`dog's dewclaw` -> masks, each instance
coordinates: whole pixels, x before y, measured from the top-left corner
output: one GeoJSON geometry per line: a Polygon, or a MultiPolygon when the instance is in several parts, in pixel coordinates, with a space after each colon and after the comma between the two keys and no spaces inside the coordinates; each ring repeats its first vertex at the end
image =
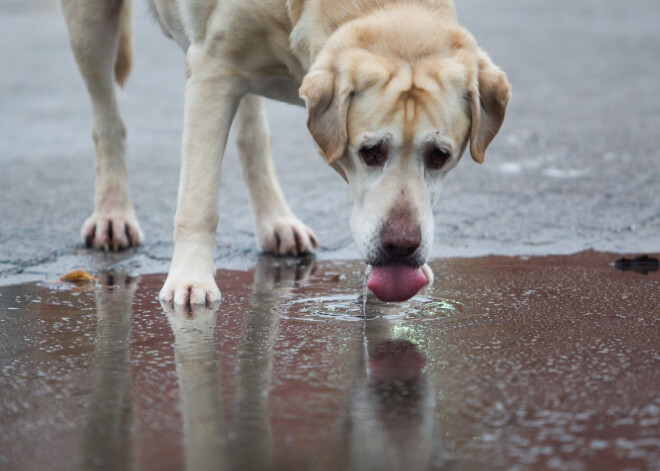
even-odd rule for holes
{"type": "Polygon", "coordinates": [[[92,282],[96,281],[96,278],[83,270],[78,269],[68,273],[60,277],[60,280],[64,282],[80,283],[85,282],[92,282]]]}

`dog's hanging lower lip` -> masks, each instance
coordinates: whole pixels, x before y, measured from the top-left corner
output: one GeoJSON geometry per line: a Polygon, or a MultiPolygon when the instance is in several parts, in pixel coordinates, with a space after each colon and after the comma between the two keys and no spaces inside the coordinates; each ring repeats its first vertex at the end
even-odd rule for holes
{"type": "Polygon", "coordinates": [[[413,297],[428,281],[420,267],[413,267],[401,264],[391,264],[383,266],[374,266],[366,286],[382,301],[391,302],[396,302],[405,301],[413,297]]]}

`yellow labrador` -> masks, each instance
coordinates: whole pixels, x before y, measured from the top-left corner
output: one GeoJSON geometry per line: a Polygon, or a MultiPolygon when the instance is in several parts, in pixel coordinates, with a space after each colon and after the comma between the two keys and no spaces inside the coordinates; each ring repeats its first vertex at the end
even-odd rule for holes
{"type": "MultiPolygon", "coordinates": [[[[350,229],[365,261],[374,267],[368,286],[382,300],[398,301],[410,298],[433,277],[425,262],[433,240],[432,208],[444,177],[457,163],[468,144],[474,161],[483,162],[485,150],[502,125],[511,88],[505,75],[477,45],[473,37],[458,24],[452,0],[149,0],[150,6],[164,33],[175,41],[186,54],[187,75],[181,173],[172,264],[160,298],[176,304],[199,304],[220,300],[220,292],[214,280],[213,246],[217,224],[220,169],[230,126],[236,116],[241,162],[253,204],[257,240],[262,250],[295,255],[312,252],[318,243],[312,231],[293,215],[276,180],[271,159],[266,118],[261,96],[308,106],[308,128],[325,159],[348,182],[353,206],[350,229]]],[[[140,243],[142,236],[130,199],[125,151],[125,129],[116,105],[113,79],[122,84],[131,68],[130,0],[62,0],[74,54],[91,96],[97,174],[95,211],[83,226],[82,237],[89,246],[114,250],[140,243]]]]}

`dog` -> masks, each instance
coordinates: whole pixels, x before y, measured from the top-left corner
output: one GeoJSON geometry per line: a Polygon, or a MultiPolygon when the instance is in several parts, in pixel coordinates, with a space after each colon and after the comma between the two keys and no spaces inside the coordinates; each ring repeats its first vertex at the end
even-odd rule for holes
{"type": "MultiPolygon", "coordinates": [[[[236,119],[240,159],[253,206],[257,240],[262,251],[294,256],[313,252],[318,243],[315,234],[292,213],[277,182],[270,155],[268,129],[262,97],[307,106],[307,126],[325,161],[347,181],[352,202],[351,230],[361,256],[373,269],[367,286],[383,301],[402,301],[413,296],[434,277],[426,262],[434,236],[432,205],[437,198],[445,175],[456,165],[469,144],[472,159],[482,164],[486,150],[502,125],[512,89],[505,75],[478,46],[472,35],[457,23],[453,0],[147,0],[162,31],[183,49],[186,59],[186,83],[181,175],[174,226],[174,251],[168,276],[160,293],[161,300],[179,305],[211,304],[222,297],[214,279],[213,245],[217,227],[220,168],[231,123],[236,119]]],[[[132,205],[128,187],[125,128],[116,105],[114,80],[122,86],[132,66],[130,0],[61,0],[73,51],[92,101],[96,172],[95,210],[81,229],[86,245],[112,251],[139,244],[143,237],[132,205]]]]}

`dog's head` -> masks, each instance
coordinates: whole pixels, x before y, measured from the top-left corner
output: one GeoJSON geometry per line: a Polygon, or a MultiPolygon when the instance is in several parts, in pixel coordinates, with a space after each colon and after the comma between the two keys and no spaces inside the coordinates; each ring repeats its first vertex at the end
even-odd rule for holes
{"type": "Polygon", "coordinates": [[[473,159],[482,164],[486,149],[501,127],[510,95],[510,86],[505,75],[476,44],[472,36],[456,23],[453,16],[403,4],[345,24],[330,37],[303,81],[300,92],[308,107],[308,127],[324,157],[348,182],[353,206],[351,226],[356,243],[366,262],[374,267],[382,281],[381,298],[389,299],[411,297],[421,286],[409,278],[419,278],[418,268],[425,263],[433,241],[432,206],[438,196],[443,178],[457,163],[468,145],[473,159]],[[411,285],[396,296],[387,296],[387,286],[411,285]]]}

